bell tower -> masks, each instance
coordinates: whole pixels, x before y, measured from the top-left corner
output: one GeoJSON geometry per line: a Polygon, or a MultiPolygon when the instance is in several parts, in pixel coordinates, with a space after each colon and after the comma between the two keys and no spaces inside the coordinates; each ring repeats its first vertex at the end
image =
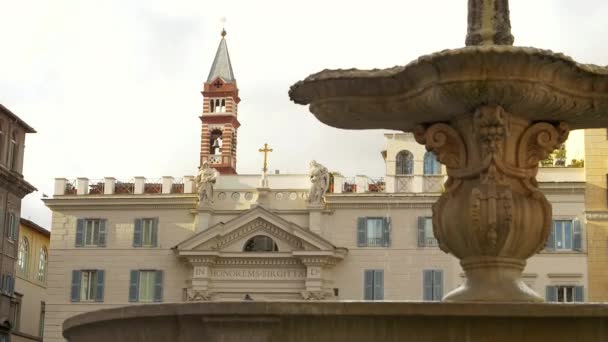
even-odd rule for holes
{"type": "Polygon", "coordinates": [[[237,130],[240,125],[238,118],[238,104],[240,100],[236,81],[233,72],[225,38],[227,32],[222,30],[222,37],[202,92],[204,102],[202,114],[200,118],[202,122],[200,160],[200,165],[207,160],[211,168],[217,169],[220,174],[236,174],[236,164],[237,130]]]}

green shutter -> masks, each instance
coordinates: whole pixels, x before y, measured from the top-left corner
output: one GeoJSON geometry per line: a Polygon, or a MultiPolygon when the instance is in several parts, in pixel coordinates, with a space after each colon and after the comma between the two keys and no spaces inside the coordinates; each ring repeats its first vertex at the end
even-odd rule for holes
{"type": "Polygon", "coordinates": [[[433,273],[433,300],[440,301],[443,297],[443,274],[442,270],[434,270],[433,273]]]}
{"type": "Polygon", "coordinates": [[[390,227],[391,222],[390,217],[386,217],[384,218],[383,219],[383,234],[382,238],[383,246],[385,247],[389,247],[390,245],[390,227]]]}
{"type": "Polygon", "coordinates": [[[130,273],[129,294],[129,302],[136,302],[138,301],[139,289],[139,271],[137,270],[131,270],[130,273]]]}
{"type": "Polygon", "coordinates": [[[367,218],[365,217],[359,217],[357,220],[357,246],[359,247],[363,247],[367,246],[367,218]]]}
{"type": "Polygon", "coordinates": [[[426,217],[422,216],[419,216],[418,219],[418,231],[417,229],[418,235],[418,246],[423,248],[426,244],[425,238],[426,240],[425,229],[426,217]]]}
{"type": "Polygon", "coordinates": [[[133,246],[134,247],[142,247],[143,235],[143,228],[142,230],[143,224],[143,220],[138,218],[139,219],[135,219],[134,225],[133,246]]]}
{"type": "Polygon", "coordinates": [[[151,235],[151,239],[152,247],[158,247],[158,232],[159,220],[158,218],[154,218],[153,221],[153,223],[151,235]]]}
{"type": "Polygon", "coordinates": [[[577,218],[575,218],[572,223],[573,229],[573,250],[577,251],[581,251],[582,249],[582,232],[580,220],[577,218]]]}
{"type": "Polygon", "coordinates": [[[557,288],[554,286],[546,286],[546,301],[549,302],[556,302],[557,300],[557,288]]]}
{"type": "Polygon", "coordinates": [[[555,249],[555,233],[554,235],[555,229],[555,221],[552,221],[551,229],[550,230],[550,234],[546,243],[545,249],[548,251],[554,251],[555,249]]]}
{"type": "Polygon", "coordinates": [[[584,302],[584,287],[582,286],[575,286],[574,289],[574,302],[584,302]]]}
{"type": "Polygon", "coordinates": [[[100,219],[99,222],[99,235],[97,243],[97,246],[101,247],[105,247],[107,238],[106,239],[107,233],[106,225],[107,221],[106,219],[100,219]]]}
{"type": "Polygon", "coordinates": [[[97,270],[96,273],[97,283],[95,284],[96,288],[95,295],[95,301],[98,302],[103,302],[104,300],[104,290],[105,274],[104,270],[97,270]]]}
{"type": "Polygon", "coordinates": [[[77,219],[76,232],[76,238],[75,245],[76,247],[80,247],[84,246],[84,234],[85,220],[83,219],[77,219]]]}
{"type": "Polygon", "coordinates": [[[81,271],[76,270],[72,270],[72,276],[71,297],[71,301],[74,302],[78,302],[80,301],[80,297],[81,275],[81,271]]]}
{"type": "Polygon", "coordinates": [[[373,296],[374,287],[373,289],[374,274],[373,270],[365,270],[364,273],[364,300],[373,300],[374,294],[373,296]]]}
{"type": "Polygon", "coordinates": [[[431,270],[423,270],[423,300],[428,301],[432,301],[433,299],[433,271],[431,270]]]}
{"type": "Polygon", "coordinates": [[[384,300],[384,283],[383,270],[375,270],[373,271],[374,277],[374,288],[373,299],[376,300],[384,300]]]}
{"type": "Polygon", "coordinates": [[[163,271],[156,271],[155,283],[154,294],[154,301],[157,302],[162,302],[163,300],[163,271]]]}

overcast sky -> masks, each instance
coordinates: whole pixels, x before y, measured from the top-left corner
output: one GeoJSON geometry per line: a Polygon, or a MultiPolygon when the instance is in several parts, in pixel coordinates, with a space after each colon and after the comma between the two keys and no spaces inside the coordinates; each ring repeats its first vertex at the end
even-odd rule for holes
{"type": "MultiPolygon", "coordinates": [[[[108,176],[126,179],[136,176],[156,177],[194,174],[198,165],[202,101],[201,90],[219,42],[222,17],[226,17],[227,43],[240,90],[238,164],[238,173],[259,173],[262,157],[256,150],[267,141],[274,149],[269,162],[271,170],[278,169],[283,173],[306,173],[308,160],[314,159],[346,175],[364,174],[380,177],[385,170],[380,154],[384,144],[382,131],[344,131],[321,125],[304,107],[290,103],[287,93],[290,85],[323,68],[383,68],[406,64],[420,55],[463,46],[466,30],[466,0],[334,1],[208,1],[125,1],[58,0],[54,1],[0,0],[0,101],[39,132],[27,136],[24,175],[40,191],[25,197],[21,214],[49,228],[50,212],[40,201],[41,193],[52,194],[54,177],[88,177],[92,179],[108,176]]],[[[584,63],[608,64],[608,0],[511,0],[511,19],[516,45],[546,48],[565,53],[584,63]]],[[[579,141],[572,149],[582,150],[579,141]]]]}

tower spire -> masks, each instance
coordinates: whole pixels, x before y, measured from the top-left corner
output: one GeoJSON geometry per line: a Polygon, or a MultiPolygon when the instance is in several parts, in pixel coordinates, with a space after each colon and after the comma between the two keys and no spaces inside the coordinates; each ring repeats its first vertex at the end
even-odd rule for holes
{"type": "Polygon", "coordinates": [[[207,83],[211,83],[219,77],[222,81],[227,83],[231,83],[235,81],[235,79],[227,46],[225,37],[226,35],[226,30],[222,27],[221,35],[221,39],[213,62],[207,79],[207,83]]]}

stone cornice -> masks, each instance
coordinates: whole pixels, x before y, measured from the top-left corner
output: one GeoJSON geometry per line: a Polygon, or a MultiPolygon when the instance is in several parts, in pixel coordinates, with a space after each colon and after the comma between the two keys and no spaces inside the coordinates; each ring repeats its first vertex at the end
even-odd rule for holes
{"type": "Polygon", "coordinates": [[[43,199],[46,206],[54,210],[59,209],[88,209],[129,210],[141,208],[151,209],[195,209],[197,205],[197,194],[151,194],[135,195],[131,194],[127,195],[119,194],[121,195],[66,195],[43,199]]]}
{"type": "Polygon", "coordinates": [[[23,179],[23,176],[14,171],[9,170],[1,164],[0,166],[0,186],[5,189],[21,198],[30,193],[37,190],[35,187],[23,179]]]}

